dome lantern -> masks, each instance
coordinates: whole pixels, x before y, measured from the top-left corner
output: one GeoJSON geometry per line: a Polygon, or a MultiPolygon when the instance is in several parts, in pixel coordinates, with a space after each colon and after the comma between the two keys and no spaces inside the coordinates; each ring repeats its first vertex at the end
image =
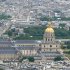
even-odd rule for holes
{"type": "Polygon", "coordinates": [[[48,26],[45,30],[45,32],[53,33],[54,32],[54,28],[53,30],[52,25],[50,21],[48,24],[48,26]]]}

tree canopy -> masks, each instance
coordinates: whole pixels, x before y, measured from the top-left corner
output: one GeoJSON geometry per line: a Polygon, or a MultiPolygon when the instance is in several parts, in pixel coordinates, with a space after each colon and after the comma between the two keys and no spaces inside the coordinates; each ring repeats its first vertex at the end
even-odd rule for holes
{"type": "Polygon", "coordinates": [[[5,20],[11,18],[11,16],[4,13],[1,13],[0,16],[0,20],[4,19],[5,20]]]}
{"type": "Polygon", "coordinates": [[[54,58],[54,61],[58,61],[65,60],[60,56],[58,56],[54,58]]]}
{"type": "Polygon", "coordinates": [[[35,59],[33,58],[35,57],[29,56],[28,58],[29,62],[34,62],[35,59]]]}

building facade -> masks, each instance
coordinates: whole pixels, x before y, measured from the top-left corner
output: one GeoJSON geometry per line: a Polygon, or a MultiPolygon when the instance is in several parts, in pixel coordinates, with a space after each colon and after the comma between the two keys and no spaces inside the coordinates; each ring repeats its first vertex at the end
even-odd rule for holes
{"type": "Polygon", "coordinates": [[[60,44],[57,42],[56,42],[54,30],[52,27],[51,23],[49,21],[47,29],[45,29],[45,32],[43,37],[43,41],[41,45],[42,51],[43,52],[56,52],[60,50],[60,44]]]}
{"type": "Polygon", "coordinates": [[[48,24],[48,26],[45,30],[43,37],[43,40],[38,40],[40,41],[36,40],[16,40],[15,43],[15,47],[19,49],[17,50],[21,50],[19,51],[21,52],[23,56],[42,56],[42,55],[48,58],[49,57],[55,57],[60,55],[60,43],[56,41],[55,37],[55,33],[53,27],[52,29],[52,25],[50,21],[48,24]],[[53,55],[52,56],[52,54],[53,54],[53,55]]]}
{"type": "Polygon", "coordinates": [[[2,60],[6,60],[4,59],[8,60],[12,60],[15,59],[20,58],[18,54],[19,52],[23,55],[21,56],[39,56],[36,58],[40,57],[39,58],[43,57],[41,58],[45,57],[48,58],[52,58],[57,56],[60,55],[60,43],[56,41],[55,37],[54,28],[53,30],[52,25],[49,21],[47,28],[46,28],[43,36],[43,40],[20,40],[10,41],[12,40],[6,41],[0,41],[0,59],[2,60]]]}

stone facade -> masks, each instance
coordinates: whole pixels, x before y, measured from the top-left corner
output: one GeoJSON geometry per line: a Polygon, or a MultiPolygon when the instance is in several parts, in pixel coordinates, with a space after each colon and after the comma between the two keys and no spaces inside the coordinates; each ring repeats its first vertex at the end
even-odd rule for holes
{"type": "Polygon", "coordinates": [[[60,50],[60,45],[57,41],[56,43],[55,37],[54,30],[51,26],[51,25],[50,23],[47,29],[46,28],[43,39],[43,43],[41,44],[42,52],[56,52],[60,50]]]}

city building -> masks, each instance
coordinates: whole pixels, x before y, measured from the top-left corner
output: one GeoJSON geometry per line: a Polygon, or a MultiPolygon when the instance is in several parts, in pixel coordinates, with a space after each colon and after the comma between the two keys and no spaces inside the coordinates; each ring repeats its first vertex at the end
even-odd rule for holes
{"type": "Polygon", "coordinates": [[[17,54],[20,53],[24,56],[34,56],[37,60],[37,58],[40,59],[38,58],[52,59],[57,56],[62,56],[60,50],[60,46],[61,46],[59,42],[58,41],[57,42],[55,38],[54,29],[52,27],[51,21],[50,23],[49,21],[47,28],[46,28],[43,36],[43,40],[7,40],[3,41],[5,40],[2,41],[1,39],[0,44],[0,59],[4,60],[4,59],[8,60],[6,59],[11,59],[9,60],[18,58],[19,55],[17,54]]]}
{"type": "Polygon", "coordinates": [[[43,40],[17,40],[13,43],[15,43],[15,47],[19,50],[21,50],[19,51],[23,54],[21,55],[28,56],[42,56],[42,55],[47,58],[50,59],[51,57],[51,59],[57,56],[61,56],[60,50],[60,46],[61,46],[59,42],[58,41],[57,42],[55,38],[54,29],[52,27],[51,21],[50,23],[49,21],[48,26],[45,30],[44,37],[43,35],[43,40]]]}
{"type": "Polygon", "coordinates": [[[37,55],[37,52],[39,48],[39,41],[37,40],[17,40],[13,43],[15,43],[15,48],[16,48],[23,54],[21,55],[28,56],[33,56],[37,55]]]}
{"type": "Polygon", "coordinates": [[[45,52],[56,52],[60,50],[60,44],[59,43],[55,41],[55,37],[54,30],[52,27],[52,25],[49,21],[47,29],[45,29],[45,32],[43,37],[43,41],[41,45],[42,47],[42,51],[45,52]]]}
{"type": "Polygon", "coordinates": [[[7,60],[5,61],[12,60],[16,60],[18,57],[18,51],[13,47],[0,47],[0,60],[7,60]]]}

